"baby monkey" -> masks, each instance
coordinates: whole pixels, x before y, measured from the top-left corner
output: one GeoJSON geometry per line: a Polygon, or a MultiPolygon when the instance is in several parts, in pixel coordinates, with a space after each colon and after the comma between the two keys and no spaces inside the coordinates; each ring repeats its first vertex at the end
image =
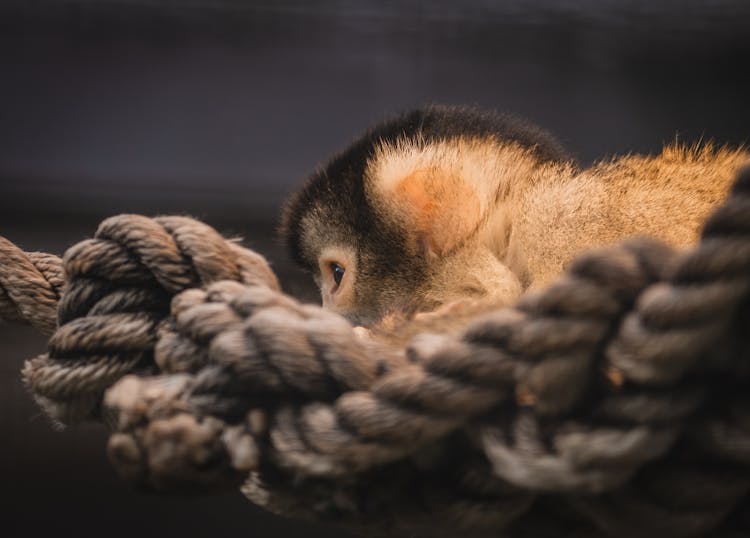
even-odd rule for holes
{"type": "Polygon", "coordinates": [[[375,126],[327,163],[289,200],[282,215],[281,232],[295,260],[312,273],[321,291],[323,305],[362,325],[370,325],[387,315],[429,311],[462,300],[484,300],[499,304],[511,303],[527,289],[545,285],[580,252],[643,233],[679,247],[696,242],[703,219],[725,198],[736,171],[749,157],[745,149],[669,145],[657,156],[629,155],[599,162],[588,168],[579,168],[548,132],[512,116],[466,107],[425,106],[375,126]]]}

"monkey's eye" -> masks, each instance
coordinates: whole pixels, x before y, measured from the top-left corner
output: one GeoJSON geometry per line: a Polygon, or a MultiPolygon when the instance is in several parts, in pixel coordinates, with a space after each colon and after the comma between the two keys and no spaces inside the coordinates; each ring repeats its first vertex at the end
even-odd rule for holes
{"type": "Polygon", "coordinates": [[[341,282],[345,272],[344,268],[335,262],[331,262],[330,266],[335,284],[338,286],[341,282]]]}

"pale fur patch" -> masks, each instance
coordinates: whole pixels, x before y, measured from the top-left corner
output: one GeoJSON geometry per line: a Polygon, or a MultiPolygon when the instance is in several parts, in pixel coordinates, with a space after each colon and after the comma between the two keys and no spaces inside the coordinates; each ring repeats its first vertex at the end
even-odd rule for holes
{"type": "MultiPolygon", "coordinates": [[[[410,178],[416,181],[427,171],[428,182],[441,177],[447,178],[448,191],[463,197],[466,191],[449,187],[456,177],[469,188],[478,202],[464,205],[476,212],[474,232],[464,251],[452,252],[443,270],[436,275],[433,290],[435,303],[445,302],[466,294],[466,286],[475,274],[482,282],[471,289],[501,289],[501,296],[515,297],[520,290],[547,284],[565,268],[575,256],[589,249],[604,246],[633,235],[649,235],[678,247],[695,243],[704,220],[725,197],[739,167],[748,161],[747,149],[716,148],[709,143],[690,146],[670,144],[657,156],[627,155],[600,162],[583,171],[566,162],[540,163],[530,151],[513,144],[503,144],[493,139],[460,138],[448,141],[400,140],[395,143],[381,143],[367,165],[365,176],[366,191],[375,204],[384,204],[385,214],[399,212],[399,195],[413,195],[421,208],[418,188],[411,191],[410,178]],[[508,274],[494,270],[493,257],[508,274]],[[484,248],[491,256],[480,256],[484,248]]],[[[458,236],[469,228],[447,218],[436,227],[458,236]]],[[[430,209],[424,215],[441,217],[441,212],[430,209]]],[[[464,206],[451,202],[443,207],[448,210],[464,206]]]]}
{"type": "Polygon", "coordinates": [[[560,174],[559,170],[539,178],[538,182],[519,196],[519,202],[508,208],[514,232],[509,243],[507,261],[513,272],[526,275],[523,280],[534,287],[544,285],[562,271],[572,258],[586,250],[611,244],[630,236],[647,235],[664,241],[675,247],[683,247],[695,243],[707,215],[724,200],[739,167],[749,159],[745,149],[716,148],[710,144],[687,146],[674,144],[668,146],[657,156],[629,155],[613,158],[576,173],[560,174]]]}
{"type": "Polygon", "coordinates": [[[428,143],[420,139],[400,139],[394,144],[382,142],[377,146],[374,156],[368,162],[365,174],[366,190],[376,200],[389,199],[395,193],[402,180],[421,170],[430,169],[439,171],[449,177],[458,177],[473,190],[479,203],[478,220],[483,220],[494,207],[496,200],[508,191],[511,182],[517,177],[529,172],[538,161],[526,150],[515,144],[501,144],[495,139],[461,138],[428,143]]]}

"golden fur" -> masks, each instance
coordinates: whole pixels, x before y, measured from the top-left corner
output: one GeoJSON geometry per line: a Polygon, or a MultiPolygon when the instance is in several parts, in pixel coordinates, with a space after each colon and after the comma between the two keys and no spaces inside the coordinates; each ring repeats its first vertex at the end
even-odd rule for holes
{"type": "Polygon", "coordinates": [[[579,253],[635,235],[649,235],[679,247],[695,242],[704,219],[724,199],[739,167],[749,159],[748,151],[704,144],[695,146],[669,145],[656,156],[627,155],[604,160],[584,169],[577,167],[548,133],[522,121],[486,111],[464,107],[427,106],[375,126],[315,174],[287,205],[282,220],[282,231],[296,260],[313,272],[320,287],[324,305],[360,324],[391,327],[412,314],[436,310],[461,317],[450,305],[460,302],[495,305],[513,303],[525,290],[546,285],[579,253]]]}
{"type": "Polygon", "coordinates": [[[491,140],[461,139],[432,144],[402,142],[392,146],[381,146],[367,167],[366,183],[370,193],[387,212],[397,216],[435,255],[437,270],[433,274],[423,303],[427,308],[468,297],[489,296],[503,303],[514,300],[526,289],[545,285],[580,252],[636,235],[650,235],[678,247],[696,242],[702,222],[726,195],[738,168],[749,159],[745,149],[716,148],[710,144],[690,147],[670,144],[657,156],[630,155],[613,158],[579,171],[569,162],[539,162],[529,150],[491,140]]]}

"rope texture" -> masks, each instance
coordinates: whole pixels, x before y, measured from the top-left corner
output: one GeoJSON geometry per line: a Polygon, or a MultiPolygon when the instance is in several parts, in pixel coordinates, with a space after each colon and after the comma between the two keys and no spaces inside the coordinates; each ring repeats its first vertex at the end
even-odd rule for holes
{"type": "MultiPolygon", "coordinates": [[[[156,372],[153,355],[158,329],[168,315],[170,298],[178,292],[220,280],[231,279],[248,284],[262,284],[272,289],[278,289],[278,282],[264,259],[259,255],[225,239],[205,224],[183,217],[163,217],[152,219],[136,215],[122,215],[103,220],[93,239],[82,241],[68,250],[62,261],[66,282],[65,292],[57,305],[57,328],[49,339],[48,352],[27,362],[23,371],[24,380],[39,403],[55,421],[70,423],[99,416],[101,398],[104,390],[124,375],[135,372],[145,376],[156,372]]],[[[43,312],[45,327],[53,326],[45,302],[43,312]]],[[[16,286],[13,296],[30,294],[23,286],[16,286]]],[[[5,277],[3,281],[15,282],[5,277]]]]}
{"type": "Polygon", "coordinates": [[[54,255],[38,252],[24,252],[5,238],[0,237],[0,311],[0,320],[11,322],[30,324],[45,335],[50,335],[56,329],[56,308],[62,294],[64,279],[61,259],[54,255]]]}
{"type": "Polygon", "coordinates": [[[114,428],[107,449],[116,468],[127,478],[155,489],[212,489],[238,485],[253,502],[288,515],[340,521],[362,531],[446,534],[462,529],[514,536],[701,536],[747,530],[750,507],[750,340],[750,167],[741,173],[729,198],[705,224],[700,244],[688,252],[677,252],[649,239],[632,240],[581,256],[551,287],[523,298],[517,305],[480,316],[458,334],[421,334],[404,347],[379,338],[318,307],[300,304],[283,294],[261,257],[225,240],[204,225],[185,218],[116,217],[103,222],[94,239],[77,244],[64,255],[67,289],[58,307],[60,326],[50,339],[50,353],[28,362],[23,374],[33,393],[59,421],[95,416],[106,388],[102,417],[114,428]]]}

